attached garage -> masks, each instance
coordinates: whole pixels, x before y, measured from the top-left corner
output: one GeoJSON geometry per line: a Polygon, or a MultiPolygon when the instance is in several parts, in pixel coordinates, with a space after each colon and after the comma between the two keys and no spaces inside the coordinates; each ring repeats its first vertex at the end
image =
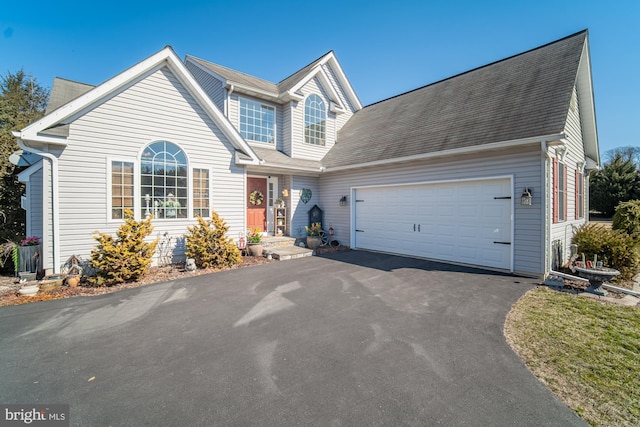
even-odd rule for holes
{"type": "Polygon", "coordinates": [[[388,252],[513,271],[513,186],[511,177],[500,177],[467,180],[356,188],[352,190],[353,211],[352,244],[354,248],[388,252]]]}

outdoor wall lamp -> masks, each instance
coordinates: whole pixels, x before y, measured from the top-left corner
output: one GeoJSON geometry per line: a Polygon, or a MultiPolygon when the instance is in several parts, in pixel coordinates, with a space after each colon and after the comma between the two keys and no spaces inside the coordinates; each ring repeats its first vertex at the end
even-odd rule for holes
{"type": "Polygon", "coordinates": [[[282,192],[282,196],[284,197],[288,197],[289,195],[288,189],[283,189],[282,192]]]}
{"type": "Polygon", "coordinates": [[[340,206],[346,206],[347,204],[347,196],[345,195],[346,196],[342,196],[339,201],[340,206]]]}
{"type": "Polygon", "coordinates": [[[532,204],[532,196],[531,191],[529,188],[525,188],[522,194],[521,199],[521,205],[526,206],[531,206],[532,204]]]}

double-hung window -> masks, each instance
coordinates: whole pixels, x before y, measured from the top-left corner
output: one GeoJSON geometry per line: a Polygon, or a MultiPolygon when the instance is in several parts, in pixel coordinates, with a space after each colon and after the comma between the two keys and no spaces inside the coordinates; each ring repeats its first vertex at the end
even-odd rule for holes
{"type": "Polygon", "coordinates": [[[554,158],[553,161],[553,222],[555,223],[565,221],[567,218],[567,170],[565,165],[554,158]]]}
{"type": "Polygon", "coordinates": [[[584,218],[584,175],[580,170],[576,170],[575,175],[576,179],[575,180],[576,190],[575,199],[576,201],[575,218],[578,219],[584,218]]]}
{"type": "Polygon", "coordinates": [[[240,97],[240,133],[245,140],[273,144],[275,141],[275,107],[246,99],[240,97]]]}
{"type": "Polygon", "coordinates": [[[124,218],[124,213],[125,209],[134,209],[134,163],[125,161],[113,160],[111,163],[111,219],[120,219],[124,218]]]}

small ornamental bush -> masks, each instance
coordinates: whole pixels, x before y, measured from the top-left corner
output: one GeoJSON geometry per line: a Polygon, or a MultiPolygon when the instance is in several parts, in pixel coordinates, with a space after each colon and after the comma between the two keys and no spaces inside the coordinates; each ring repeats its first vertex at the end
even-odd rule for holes
{"type": "Polygon", "coordinates": [[[197,266],[201,268],[218,268],[231,267],[241,262],[242,260],[239,250],[231,238],[227,238],[226,234],[229,228],[225,221],[213,210],[211,220],[206,220],[200,217],[197,218],[198,223],[192,226],[187,227],[189,234],[186,235],[186,257],[194,259],[197,266]]]}
{"type": "Polygon", "coordinates": [[[592,259],[597,253],[598,259],[602,261],[604,266],[616,269],[621,272],[619,279],[623,281],[629,281],[637,274],[640,267],[640,248],[634,238],[625,232],[620,230],[612,230],[598,224],[588,224],[579,228],[573,237],[572,242],[578,246],[578,255],[584,254],[586,259],[592,259]]]}
{"type": "Polygon", "coordinates": [[[116,232],[116,237],[103,233],[96,232],[94,239],[99,243],[91,252],[91,267],[96,270],[96,277],[90,278],[90,283],[99,286],[107,286],[137,280],[147,272],[159,240],[148,242],[144,240],[152,233],[151,217],[141,221],[136,221],[132,210],[126,209],[124,213],[125,221],[116,232]]]}
{"type": "Polygon", "coordinates": [[[640,238],[640,200],[630,200],[632,201],[623,202],[618,205],[614,214],[612,228],[618,230],[622,230],[631,235],[634,235],[636,239],[640,238]]]}

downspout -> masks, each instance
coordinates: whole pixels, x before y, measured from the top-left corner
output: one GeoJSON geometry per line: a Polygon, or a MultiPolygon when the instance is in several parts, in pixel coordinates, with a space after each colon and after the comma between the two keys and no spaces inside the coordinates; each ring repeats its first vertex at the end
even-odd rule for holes
{"type": "MultiPolygon", "coordinates": [[[[50,160],[52,171],[52,220],[53,228],[52,232],[53,244],[53,256],[52,265],[54,273],[59,273],[58,262],[60,256],[59,229],[59,205],[58,194],[59,190],[58,175],[58,160],[56,156],[48,152],[42,150],[27,146],[18,134],[17,142],[19,147],[24,150],[41,156],[50,160]]],[[[43,240],[47,239],[45,234],[43,240]]],[[[45,205],[42,209],[46,209],[45,205]]],[[[46,268],[44,264],[42,268],[46,268]]],[[[43,245],[45,248],[47,245],[43,245]]]]}
{"type": "Polygon", "coordinates": [[[551,159],[546,140],[541,140],[541,149],[544,156],[544,169],[541,188],[544,200],[543,206],[544,212],[543,218],[545,223],[544,226],[543,236],[544,246],[543,275],[545,278],[550,270],[551,235],[551,222],[549,213],[550,211],[550,201],[548,185],[548,177],[551,178],[549,170],[551,159]]]}

